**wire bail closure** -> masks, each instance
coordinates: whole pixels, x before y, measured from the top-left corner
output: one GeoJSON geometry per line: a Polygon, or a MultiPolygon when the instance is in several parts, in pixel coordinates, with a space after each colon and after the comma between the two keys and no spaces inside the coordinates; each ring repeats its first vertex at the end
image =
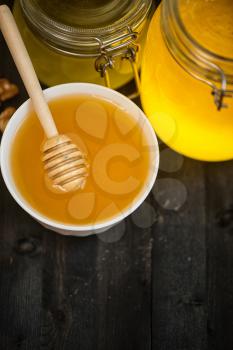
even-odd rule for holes
{"type": "Polygon", "coordinates": [[[217,71],[221,78],[221,86],[219,89],[216,84],[213,83],[208,81],[205,82],[212,87],[212,94],[214,97],[214,102],[216,106],[218,111],[219,111],[223,108],[228,108],[228,104],[224,103],[225,98],[229,98],[233,97],[233,90],[228,90],[227,87],[227,79],[225,73],[222,68],[220,68],[217,64],[210,62],[208,62],[209,65],[217,71]]]}
{"type": "Polygon", "coordinates": [[[227,98],[233,98],[233,90],[231,90],[227,89],[227,80],[226,76],[224,72],[219,66],[215,65],[217,69],[221,76],[221,88],[219,88],[214,84],[212,84],[212,94],[214,97],[214,101],[216,106],[219,111],[223,108],[228,108],[228,105],[223,101],[227,98]]]}
{"type": "Polygon", "coordinates": [[[130,62],[133,73],[137,91],[129,97],[132,99],[137,97],[140,93],[140,80],[137,66],[136,62],[139,46],[135,42],[138,37],[138,33],[132,30],[132,28],[128,26],[127,29],[127,33],[124,34],[104,44],[102,40],[98,38],[94,38],[98,41],[100,48],[100,54],[95,61],[95,67],[96,71],[100,73],[100,75],[104,80],[106,86],[111,88],[111,83],[109,75],[109,70],[114,68],[114,58],[118,56],[122,56],[121,59],[123,60],[127,60],[130,62]]]}
{"type": "Polygon", "coordinates": [[[227,79],[225,73],[222,68],[221,68],[216,64],[212,62],[207,61],[202,58],[202,61],[206,63],[209,67],[217,71],[217,72],[220,77],[220,87],[219,87],[214,83],[197,75],[197,74],[189,72],[190,74],[200,81],[206,84],[212,88],[212,90],[211,94],[212,94],[214,98],[214,102],[216,106],[218,111],[219,111],[224,108],[228,108],[228,104],[224,102],[226,98],[233,98],[233,90],[231,90],[227,89],[227,79]]]}
{"type": "Polygon", "coordinates": [[[233,90],[225,90],[219,89],[215,87],[212,91],[212,95],[214,96],[214,101],[216,105],[218,110],[221,110],[223,108],[228,108],[228,106],[224,101],[225,98],[232,98],[233,96],[233,90]]]}

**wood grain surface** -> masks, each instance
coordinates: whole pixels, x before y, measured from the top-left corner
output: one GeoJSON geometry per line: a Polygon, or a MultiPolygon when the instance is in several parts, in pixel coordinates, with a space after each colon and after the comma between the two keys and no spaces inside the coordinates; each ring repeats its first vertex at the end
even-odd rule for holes
{"type": "MultiPolygon", "coordinates": [[[[78,350],[150,350],[233,350],[233,162],[209,164],[182,158],[161,144],[162,165],[159,174],[159,184],[171,193],[173,209],[169,209],[172,202],[164,201],[164,192],[160,196],[151,194],[144,205],[123,223],[101,235],[81,239],[61,236],[45,229],[36,222],[17,205],[7,190],[1,177],[0,182],[0,350],[78,350]],[[166,168],[166,160],[168,156],[174,170],[166,168]],[[180,198],[180,193],[184,193],[185,198],[180,198]]],[[[0,77],[7,77],[20,87],[20,95],[12,101],[17,106],[26,100],[27,96],[4,42],[0,35],[0,77]]]]}

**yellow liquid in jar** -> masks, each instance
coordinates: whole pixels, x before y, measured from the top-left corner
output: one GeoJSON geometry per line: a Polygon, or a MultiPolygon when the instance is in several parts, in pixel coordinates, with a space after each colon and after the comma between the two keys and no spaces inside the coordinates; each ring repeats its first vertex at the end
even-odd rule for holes
{"type": "MultiPolygon", "coordinates": [[[[189,157],[201,160],[214,161],[233,159],[233,98],[226,99],[229,108],[218,111],[214,103],[210,87],[194,78],[177,63],[168,50],[162,36],[160,25],[160,10],[158,10],[153,18],[149,29],[142,67],[142,103],[145,111],[159,137],[173,149],[189,157]]],[[[210,50],[228,57],[233,57],[233,38],[232,23],[226,18],[231,18],[233,13],[233,0],[221,0],[211,1],[195,0],[191,2],[181,0],[181,17],[193,37],[210,50]],[[225,14],[225,19],[220,18],[215,26],[216,19],[221,12],[225,14]],[[191,13],[185,10],[187,3],[192,4],[191,13]],[[221,48],[220,48],[218,31],[222,33],[221,48]],[[216,28],[212,35],[208,35],[210,28],[216,28]],[[205,23],[204,29],[200,33],[200,26],[205,23]]]]}
{"type": "MultiPolygon", "coordinates": [[[[95,69],[95,63],[96,57],[78,57],[55,51],[55,50],[44,43],[40,37],[32,32],[24,18],[24,16],[21,9],[19,0],[16,0],[14,4],[14,16],[32,61],[37,74],[42,83],[48,86],[52,86],[65,83],[76,82],[84,82],[93,83],[101,85],[105,85],[105,81],[95,69]]],[[[116,89],[124,85],[133,79],[133,71],[129,60],[123,59],[120,55],[114,58],[114,69],[109,69],[109,73],[111,88],[116,89]]],[[[146,34],[146,30],[148,26],[148,21],[144,20],[137,29],[139,35],[137,43],[140,47],[137,57],[137,66],[140,67],[142,50],[145,40],[146,34]]],[[[41,5],[43,6],[43,1],[41,5]]]]}

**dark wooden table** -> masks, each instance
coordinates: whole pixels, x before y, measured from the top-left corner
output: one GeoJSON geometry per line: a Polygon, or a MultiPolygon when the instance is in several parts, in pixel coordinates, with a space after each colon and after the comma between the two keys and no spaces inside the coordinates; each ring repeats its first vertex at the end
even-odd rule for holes
{"type": "MultiPolygon", "coordinates": [[[[39,349],[84,350],[98,349],[103,350],[233,350],[233,162],[209,164],[183,158],[161,145],[161,166],[158,185],[142,207],[122,224],[104,234],[83,239],[64,237],[46,230],[31,218],[15,202],[0,179],[0,350],[35,350],[39,349]]],[[[0,36],[0,76],[5,76],[20,86],[21,95],[13,100],[16,106],[21,104],[27,96],[2,38],[0,36]]]]}

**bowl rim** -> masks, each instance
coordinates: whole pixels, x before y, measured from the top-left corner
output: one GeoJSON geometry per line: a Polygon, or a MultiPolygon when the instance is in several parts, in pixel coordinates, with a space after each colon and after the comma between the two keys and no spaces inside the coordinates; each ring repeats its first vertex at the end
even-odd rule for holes
{"type": "Polygon", "coordinates": [[[63,96],[70,95],[81,94],[85,95],[88,94],[105,98],[107,97],[100,94],[101,92],[108,91],[108,93],[123,100],[135,108],[140,112],[139,114],[151,134],[152,145],[154,149],[155,157],[154,167],[153,171],[149,171],[149,175],[145,180],[146,187],[145,185],[134,199],[133,204],[127,207],[116,215],[103,221],[92,224],[74,225],[76,224],[67,224],[48,218],[32,207],[23,197],[14,182],[13,176],[10,170],[9,161],[9,156],[13,139],[12,135],[16,134],[17,130],[21,125],[30,107],[30,99],[28,99],[17,109],[7,125],[2,137],[0,151],[0,165],[3,178],[8,190],[20,207],[24,209],[27,213],[40,222],[53,228],[68,231],[93,231],[106,228],[115,225],[133,213],[144,201],[152,189],[158,173],[159,163],[159,147],[157,138],[155,132],[145,114],[137,105],[122,94],[114,90],[100,85],[89,83],[66,83],[47,88],[48,89],[43,90],[47,101],[51,100],[62,95],[61,90],[63,91],[63,96]],[[8,151],[7,156],[5,156],[6,150],[8,151]],[[84,89],[84,93],[80,91],[84,89]]]}

